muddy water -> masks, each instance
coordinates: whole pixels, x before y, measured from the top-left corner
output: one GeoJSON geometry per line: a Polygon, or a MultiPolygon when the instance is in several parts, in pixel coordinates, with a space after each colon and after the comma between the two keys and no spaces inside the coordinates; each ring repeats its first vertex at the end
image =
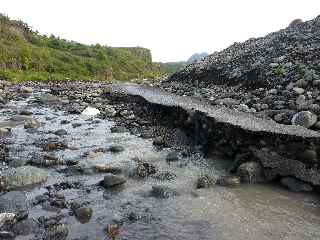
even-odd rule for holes
{"type": "MultiPolygon", "coordinates": [[[[81,183],[81,187],[59,191],[64,194],[68,203],[75,201],[84,202],[93,209],[93,215],[89,223],[82,224],[73,216],[69,215],[70,209],[46,209],[38,205],[30,210],[29,218],[61,214],[65,215],[61,222],[66,224],[69,229],[68,239],[85,239],[96,240],[107,239],[105,230],[107,225],[113,222],[122,222],[121,233],[121,239],[136,240],[152,239],[175,240],[204,240],[227,239],[250,240],[260,239],[264,240],[283,239],[293,240],[308,239],[320,239],[320,215],[319,196],[312,194],[297,194],[273,185],[243,185],[238,188],[226,188],[217,186],[209,189],[195,189],[195,183],[198,176],[205,173],[211,175],[215,178],[224,173],[223,163],[217,159],[201,159],[194,157],[186,158],[179,162],[170,164],[165,161],[165,156],[171,149],[156,150],[152,144],[152,140],[147,140],[125,133],[111,133],[110,129],[115,123],[108,121],[80,115],[71,115],[61,111],[57,111],[49,107],[40,107],[31,103],[32,97],[25,101],[11,102],[6,109],[0,111],[0,120],[5,124],[13,126],[11,139],[13,143],[10,147],[10,157],[21,160],[35,158],[42,150],[34,144],[50,138],[56,138],[60,141],[66,141],[72,149],[54,151],[55,155],[64,160],[78,161],[78,165],[85,171],[81,174],[76,174],[68,171],[68,167],[64,166],[49,168],[50,175],[48,181],[44,185],[25,190],[31,202],[38,195],[46,191],[45,187],[56,183],[69,181],[81,183]],[[91,171],[94,165],[109,163],[122,169],[128,179],[124,187],[110,191],[97,186],[97,183],[103,179],[103,174],[98,174],[91,171]],[[131,177],[135,168],[134,156],[153,164],[161,171],[169,171],[177,176],[175,180],[165,181],[158,180],[151,177],[143,180],[131,177]],[[17,115],[17,111],[22,110],[32,111],[33,117],[43,124],[36,132],[27,133],[19,121],[9,121],[10,117],[17,115]],[[177,190],[180,195],[167,199],[160,199],[150,196],[150,191],[153,185],[163,184],[177,190]],[[109,152],[103,153],[92,153],[93,150],[119,144],[125,148],[123,152],[115,154],[109,152]],[[67,131],[69,135],[58,137],[50,132],[62,128],[67,131]],[[61,124],[61,120],[69,120],[70,124],[61,124]],[[128,221],[128,216],[133,214],[137,217],[128,221]],[[78,123],[82,125],[74,128],[71,123],[78,123]]],[[[19,237],[16,239],[32,239],[32,235],[27,238],[19,237]]]]}

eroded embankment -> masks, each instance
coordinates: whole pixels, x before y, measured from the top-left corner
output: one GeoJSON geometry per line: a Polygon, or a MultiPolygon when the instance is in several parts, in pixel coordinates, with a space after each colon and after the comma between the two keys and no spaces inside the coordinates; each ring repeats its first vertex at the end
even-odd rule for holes
{"type": "Polygon", "coordinates": [[[239,166],[243,163],[248,162],[257,162],[258,164],[248,166],[243,170],[248,174],[249,181],[260,181],[264,180],[269,181],[289,176],[311,184],[315,186],[320,186],[320,176],[318,166],[319,157],[318,156],[319,149],[318,145],[320,137],[319,133],[301,127],[281,125],[269,120],[260,119],[248,114],[233,111],[229,109],[221,107],[214,107],[195,99],[187,97],[181,97],[162,91],[156,90],[146,87],[127,85],[123,86],[113,86],[113,91],[120,92],[127,94],[132,97],[123,98],[122,101],[132,102],[133,101],[145,106],[144,111],[137,114],[153,116],[159,121],[172,127],[179,127],[192,140],[195,145],[201,146],[202,150],[207,153],[211,153],[215,152],[222,153],[227,157],[234,160],[232,170],[237,171],[239,166]]]}

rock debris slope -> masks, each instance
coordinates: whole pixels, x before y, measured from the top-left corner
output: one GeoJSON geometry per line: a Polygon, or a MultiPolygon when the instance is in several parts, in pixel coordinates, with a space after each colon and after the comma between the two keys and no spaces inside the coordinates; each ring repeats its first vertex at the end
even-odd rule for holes
{"type": "Polygon", "coordinates": [[[210,55],[198,63],[189,65],[180,71],[174,74],[161,85],[166,89],[180,95],[194,95],[210,100],[213,105],[221,104],[241,111],[253,113],[272,119],[278,123],[299,125],[309,128],[320,129],[319,115],[320,111],[320,98],[319,94],[320,82],[320,15],[311,21],[304,22],[295,19],[288,27],[277,32],[271,33],[264,37],[250,39],[243,43],[236,43],[224,50],[210,55]]]}

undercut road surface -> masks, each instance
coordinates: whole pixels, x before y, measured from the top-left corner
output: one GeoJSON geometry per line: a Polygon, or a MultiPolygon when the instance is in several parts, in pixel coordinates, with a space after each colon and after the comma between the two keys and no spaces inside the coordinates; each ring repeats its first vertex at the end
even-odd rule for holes
{"type": "Polygon", "coordinates": [[[129,84],[127,85],[123,84],[119,85],[113,85],[113,89],[117,91],[121,91],[129,95],[134,95],[139,96],[151,103],[167,106],[173,106],[180,107],[188,111],[199,111],[214,119],[215,121],[228,124],[235,127],[239,127],[245,130],[256,132],[262,132],[299,137],[307,139],[320,139],[320,133],[300,126],[288,125],[279,124],[271,120],[264,119],[255,117],[254,115],[234,110],[221,106],[216,106],[210,105],[207,101],[203,101],[190,97],[177,96],[177,95],[153,87],[129,84]]]}

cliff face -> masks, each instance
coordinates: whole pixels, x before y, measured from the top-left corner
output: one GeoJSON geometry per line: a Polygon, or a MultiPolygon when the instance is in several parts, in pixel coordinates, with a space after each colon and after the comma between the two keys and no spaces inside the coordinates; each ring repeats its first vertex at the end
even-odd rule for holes
{"type": "Polygon", "coordinates": [[[311,75],[315,74],[317,76],[320,72],[320,60],[319,56],[320,50],[320,16],[313,20],[305,22],[298,20],[293,21],[287,28],[260,38],[253,38],[243,43],[236,43],[221,52],[217,52],[207,57],[202,61],[188,66],[181,71],[173,75],[170,80],[173,81],[191,81],[198,80],[206,85],[215,84],[223,84],[234,85],[239,83],[249,87],[270,86],[275,86],[279,84],[285,84],[305,77],[309,78],[304,74],[311,75]]]}
{"type": "Polygon", "coordinates": [[[152,58],[151,51],[148,49],[140,47],[121,47],[119,48],[114,48],[117,49],[122,49],[127,51],[134,55],[136,57],[142,60],[143,61],[147,62],[152,63],[152,58]]]}
{"type": "Polygon", "coordinates": [[[16,81],[37,80],[65,80],[63,79],[105,80],[109,81],[113,79],[122,80],[127,80],[139,78],[153,78],[161,74],[157,65],[152,63],[152,58],[150,50],[141,47],[133,48],[115,48],[103,46],[98,44],[90,46],[52,36],[49,37],[40,35],[36,32],[32,31],[28,25],[20,21],[14,21],[5,16],[0,14],[0,79],[16,81]]]}
{"type": "Polygon", "coordinates": [[[32,32],[30,28],[24,23],[20,21],[17,21],[11,20],[7,17],[3,15],[0,14],[0,33],[3,34],[10,34],[11,36],[15,36],[27,40],[29,34],[32,32]]]}

